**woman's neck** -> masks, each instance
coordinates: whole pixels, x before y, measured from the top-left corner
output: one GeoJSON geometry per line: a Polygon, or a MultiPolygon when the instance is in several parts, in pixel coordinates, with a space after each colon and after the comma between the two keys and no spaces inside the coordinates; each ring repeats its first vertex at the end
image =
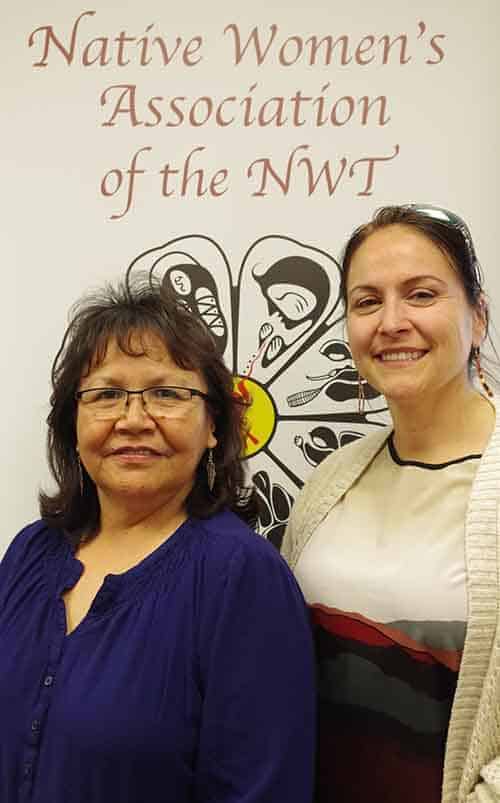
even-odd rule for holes
{"type": "Polygon", "coordinates": [[[471,454],[478,454],[482,453],[490,438],[495,422],[495,407],[468,384],[462,391],[454,389],[451,397],[444,390],[432,400],[426,398],[417,403],[407,404],[389,404],[394,425],[394,442],[397,452],[401,459],[435,463],[445,462],[471,454]]]}
{"type": "Polygon", "coordinates": [[[99,494],[101,513],[100,527],[93,540],[99,542],[101,550],[109,549],[112,554],[122,556],[124,563],[128,564],[136,556],[140,559],[154,550],[179,528],[178,527],[187,519],[184,496],[167,500],[141,500],[108,498],[103,494],[99,494]]]}

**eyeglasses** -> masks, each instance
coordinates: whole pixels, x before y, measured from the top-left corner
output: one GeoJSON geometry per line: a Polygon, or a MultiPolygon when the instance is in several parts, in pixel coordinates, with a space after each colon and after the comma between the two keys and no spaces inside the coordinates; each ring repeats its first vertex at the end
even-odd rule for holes
{"type": "Polygon", "coordinates": [[[472,277],[475,285],[480,289],[482,285],[482,278],[479,263],[476,255],[471,233],[465,221],[456,214],[447,209],[427,204],[417,204],[411,203],[404,206],[405,208],[449,226],[459,231],[462,236],[468,252],[471,265],[472,277]]]}
{"type": "Polygon", "coordinates": [[[181,418],[189,412],[194,397],[200,397],[207,401],[212,400],[209,395],[197,389],[173,386],[159,386],[136,390],[129,390],[111,387],[93,388],[77,391],[74,396],[96,418],[102,420],[118,418],[124,415],[128,407],[130,396],[141,395],[146,412],[154,418],[181,418]]]}

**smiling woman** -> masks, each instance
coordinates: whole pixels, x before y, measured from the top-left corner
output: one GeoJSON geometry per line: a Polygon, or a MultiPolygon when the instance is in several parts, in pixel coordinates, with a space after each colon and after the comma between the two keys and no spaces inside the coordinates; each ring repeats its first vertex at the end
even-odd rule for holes
{"type": "Polygon", "coordinates": [[[76,422],[76,435],[80,462],[95,487],[99,501],[101,529],[105,530],[110,517],[121,517],[122,511],[132,504],[141,507],[141,516],[151,508],[162,510],[162,516],[173,521],[184,514],[184,504],[195,483],[196,470],[205,453],[212,455],[217,444],[214,419],[208,407],[209,399],[204,378],[196,371],[180,368],[172,359],[159,336],[152,333],[133,333],[130,339],[130,353],[124,353],[115,339],[108,341],[104,358],[82,378],[76,397],[79,401],[76,422]],[[145,391],[124,390],[124,385],[145,386],[145,391]],[[200,386],[190,390],[192,384],[200,386]]]}
{"type": "Polygon", "coordinates": [[[350,348],[359,373],[360,409],[365,403],[363,387],[368,383],[387,398],[394,427],[365,437],[329,456],[313,474],[295,505],[282,547],[311,607],[316,630],[320,713],[317,803],[354,803],[368,799],[375,803],[491,803],[500,801],[500,754],[497,719],[500,671],[496,658],[500,621],[498,504],[500,481],[500,426],[496,417],[496,402],[481,369],[480,348],[487,333],[488,313],[472,237],[465,223],[453,213],[435,207],[409,205],[379,209],[372,221],[354,231],[344,251],[341,282],[350,348]]]}
{"type": "Polygon", "coordinates": [[[354,359],[361,374],[388,399],[393,419],[405,415],[400,404],[411,404],[413,416],[418,407],[417,400],[422,404],[424,417],[439,395],[440,409],[456,410],[459,415],[473,403],[483,409],[480,398],[471,392],[467,366],[472,350],[481,344],[485,329],[484,307],[479,300],[473,306],[467,298],[460,274],[453,266],[447,253],[431,240],[407,225],[391,224],[373,232],[354,253],[349,266],[347,320],[348,337],[354,359]]]}
{"type": "Polygon", "coordinates": [[[0,800],[16,803],[26,800],[119,803],[277,803],[310,803],[314,723],[312,643],[307,615],[297,583],[274,548],[245,524],[255,518],[253,493],[245,487],[241,458],[244,430],[241,403],[234,398],[232,377],[219,356],[218,346],[203,322],[154,283],[138,278],[133,282],[85,299],[75,308],[54,365],[48,444],[50,465],[58,486],[54,495],[41,494],[41,520],[23,530],[13,541],[0,567],[0,800]]]}

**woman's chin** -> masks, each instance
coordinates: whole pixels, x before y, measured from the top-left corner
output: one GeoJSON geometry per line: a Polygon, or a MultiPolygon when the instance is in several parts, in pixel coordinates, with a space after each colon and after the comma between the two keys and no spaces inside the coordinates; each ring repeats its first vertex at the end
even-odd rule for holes
{"type": "Polygon", "coordinates": [[[384,395],[389,405],[416,405],[422,403],[426,398],[426,390],[422,384],[416,384],[411,382],[405,383],[400,383],[392,385],[388,384],[387,387],[381,389],[382,394],[384,395]]]}
{"type": "Polygon", "coordinates": [[[106,504],[106,501],[113,501],[120,500],[125,503],[129,501],[130,503],[142,500],[140,499],[149,500],[159,495],[159,489],[150,485],[146,485],[142,482],[135,482],[130,479],[128,481],[98,489],[101,504],[106,504]]]}

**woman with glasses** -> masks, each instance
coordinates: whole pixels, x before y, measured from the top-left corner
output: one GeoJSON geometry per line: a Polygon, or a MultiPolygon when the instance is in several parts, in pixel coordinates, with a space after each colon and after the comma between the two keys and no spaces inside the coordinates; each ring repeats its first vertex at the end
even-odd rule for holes
{"type": "Polygon", "coordinates": [[[0,801],[10,803],[311,803],[314,722],[313,653],[307,612],[295,580],[277,551],[243,522],[254,520],[253,495],[243,488],[241,408],[232,395],[232,379],[205,324],[149,281],[140,280],[86,299],[77,306],[53,367],[51,409],[48,419],[48,456],[56,486],[40,497],[41,520],[25,528],[12,542],[0,567],[0,801]]]}
{"type": "Polygon", "coordinates": [[[462,220],[446,210],[424,205],[383,207],[350,237],[343,255],[341,288],[349,343],[359,375],[360,414],[369,419],[364,390],[367,383],[386,396],[393,424],[336,452],[316,469],[297,501],[285,538],[284,551],[311,608],[316,634],[319,692],[319,743],[316,803],[479,803],[500,801],[500,739],[499,536],[497,518],[500,483],[500,429],[496,419],[493,395],[481,367],[481,346],[487,334],[488,311],[470,231],[462,220]]]}

